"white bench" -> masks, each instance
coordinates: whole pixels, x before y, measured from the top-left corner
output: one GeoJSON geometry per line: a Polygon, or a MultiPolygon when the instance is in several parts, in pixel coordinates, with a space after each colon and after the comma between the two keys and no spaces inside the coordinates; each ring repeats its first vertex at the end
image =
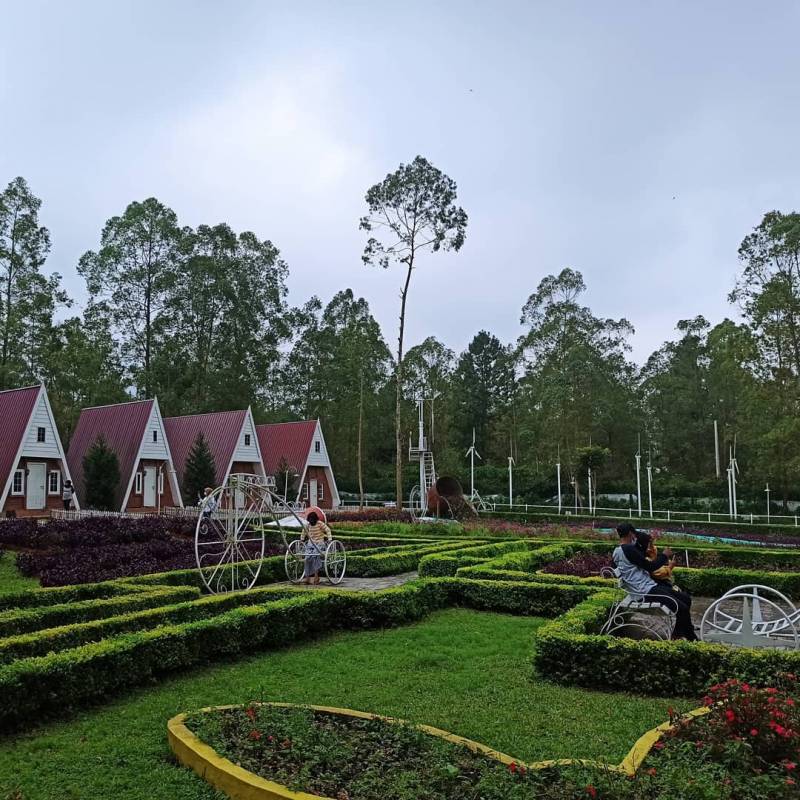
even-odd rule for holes
{"type": "MultiPolygon", "coordinates": [[[[613,605],[606,621],[600,631],[601,635],[611,635],[624,628],[636,628],[662,641],[671,640],[677,617],[678,603],[665,598],[669,605],[647,600],[645,596],[627,593],[624,598],[613,605]]],[[[619,588],[624,589],[617,570],[605,566],[600,572],[601,577],[616,579],[619,588]]]]}

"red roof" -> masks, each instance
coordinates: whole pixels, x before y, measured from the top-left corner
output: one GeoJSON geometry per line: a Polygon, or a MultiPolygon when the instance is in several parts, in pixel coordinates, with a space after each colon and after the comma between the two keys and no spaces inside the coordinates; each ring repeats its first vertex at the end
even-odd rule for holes
{"type": "Polygon", "coordinates": [[[28,427],[33,410],[41,388],[39,385],[24,388],[0,391],[0,495],[7,482],[10,472],[16,466],[14,462],[21,443],[28,427]]]}
{"type": "MultiPolygon", "coordinates": [[[[237,444],[247,413],[244,409],[239,411],[216,412],[167,418],[164,419],[165,430],[179,484],[182,488],[186,461],[192,447],[201,431],[206,440],[214,459],[217,487],[223,483],[237,444]]],[[[195,498],[186,498],[186,503],[192,503],[195,498]]]]}
{"type": "Polygon", "coordinates": [[[285,459],[287,465],[299,472],[303,470],[307,462],[317,424],[315,420],[257,425],[256,429],[265,469],[266,475],[275,475],[282,459],[285,459]]]}
{"type": "Polygon", "coordinates": [[[117,489],[116,504],[121,509],[153,406],[154,400],[145,400],[83,409],[70,442],[67,461],[72,478],[81,506],[85,506],[85,489],[83,473],[83,458],[101,434],[108,446],[117,456],[120,473],[120,481],[117,489]]]}

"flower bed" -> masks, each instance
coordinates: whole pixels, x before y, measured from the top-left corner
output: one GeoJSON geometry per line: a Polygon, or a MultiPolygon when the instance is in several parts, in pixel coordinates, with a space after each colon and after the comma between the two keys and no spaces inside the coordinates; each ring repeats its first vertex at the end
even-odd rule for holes
{"type": "Polygon", "coordinates": [[[339,800],[388,800],[423,797],[427,800],[443,800],[451,798],[482,798],[493,800],[518,797],[523,783],[540,784],[539,777],[521,767],[513,769],[498,760],[429,734],[413,726],[378,719],[336,715],[302,708],[255,705],[197,713],[188,716],[184,724],[207,745],[244,769],[296,791],[301,791],[339,800]]]}
{"type": "Polygon", "coordinates": [[[800,696],[795,675],[777,676],[776,685],[760,688],[732,679],[712,687],[704,699],[708,714],[680,720],[656,742],[642,769],[659,783],[670,783],[676,787],[682,784],[690,792],[683,797],[714,797],[744,800],[751,798],[787,798],[800,796],[800,778],[797,774],[800,751],[800,696]],[[714,786],[716,794],[701,794],[701,790],[708,792],[714,786]]]}
{"type": "Polygon", "coordinates": [[[214,783],[227,772],[235,781],[225,787],[232,797],[289,797],[292,790],[342,800],[404,800],[417,797],[433,800],[574,800],[581,798],[616,800],[779,800],[797,798],[798,699],[793,680],[790,686],[758,689],[733,681],[712,688],[706,700],[710,713],[671,719],[672,725],[647,734],[619,767],[586,761],[524,763],[489,748],[434,729],[418,727],[357,712],[252,703],[246,706],[209,709],[170,721],[171,740],[178,756],[214,783]],[[198,764],[185,757],[200,742],[216,751],[209,763],[207,749],[198,764]],[[646,748],[638,757],[633,756],[639,746],[646,748]],[[248,779],[249,774],[269,783],[248,779]]]}

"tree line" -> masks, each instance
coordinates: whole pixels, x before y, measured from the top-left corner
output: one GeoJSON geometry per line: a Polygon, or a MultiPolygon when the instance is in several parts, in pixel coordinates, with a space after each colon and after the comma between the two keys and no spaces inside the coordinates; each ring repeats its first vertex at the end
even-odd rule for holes
{"type": "MultiPolygon", "coordinates": [[[[654,467],[659,495],[724,495],[727,458],[734,445],[740,469],[740,495],[761,498],[767,480],[776,501],[795,499],[800,475],[800,214],[770,211],[742,241],[730,299],[742,321],[727,319],[713,326],[701,316],[677,322],[676,332],[639,367],[629,357],[633,328],[628,320],[601,318],[586,303],[587,288],[580,271],[568,268],[540,280],[519,312],[523,333],[516,342],[503,342],[489,331],[478,331],[465,351],[458,354],[432,336],[405,349],[402,326],[397,349],[390,348],[365,299],[347,287],[326,301],[314,296],[299,307],[289,306],[286,283],[289,268],[272,242],[224,223],[184,227],[173,210],[155,198],[133,202],[106,222],[95,245],[81,257],[76,269],[86,282],[88,302],[78,315],[57,274],[45,270],[51,236],[40,220],[41,203],[22,178],[14,178],[0,195],[0,390],[44,381],[64,440],[68,441],[82,407],[157,395],[165,416],[251,406],[258,423],[320,417],[341,490],[396,494],[398,487],[397,465],[417,424],[416,397],[427,397],[426,423],[438,470],[468,480],[467,450],[473,439],[481,457],[477,488],[483,493],[506,493],[508,455],[516,460],[515,488],[521,498],[542,499],[555,494],[555,462],[562,464],[563,492],[584,499],[587,469],[592,468],[599,492],[633,490],[635,451],[654,467]],[[716,478],[713,421],[719,428],[722,478],[716,478]]],[[[410,277],[438,249],[459,250],[466,240],[467,216],[456,204],[456,184],[419,156],[367,192],[365,263],[387,267],[398,262],[405,271],[401,324],[404,320],[410,277]]],[[[407,494],[417,470],[400,459],[399,489],[407,494]]]]}

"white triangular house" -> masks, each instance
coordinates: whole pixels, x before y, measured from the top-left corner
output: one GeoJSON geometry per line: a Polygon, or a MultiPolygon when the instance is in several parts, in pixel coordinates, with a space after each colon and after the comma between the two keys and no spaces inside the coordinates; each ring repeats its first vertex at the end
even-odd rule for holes
{"type": "MultiPolygon", "coordinates": [[[[62,492],[64,480],[72,479],[46,391],[43,385],[0,391],[0,483],[2,490],[0,497],[0,512],[7,516],[46,516],[51,509],[63,508],[62,492]]],[[[73,500],[72,508],[80,508],[77,496],[73,500]]]]}

